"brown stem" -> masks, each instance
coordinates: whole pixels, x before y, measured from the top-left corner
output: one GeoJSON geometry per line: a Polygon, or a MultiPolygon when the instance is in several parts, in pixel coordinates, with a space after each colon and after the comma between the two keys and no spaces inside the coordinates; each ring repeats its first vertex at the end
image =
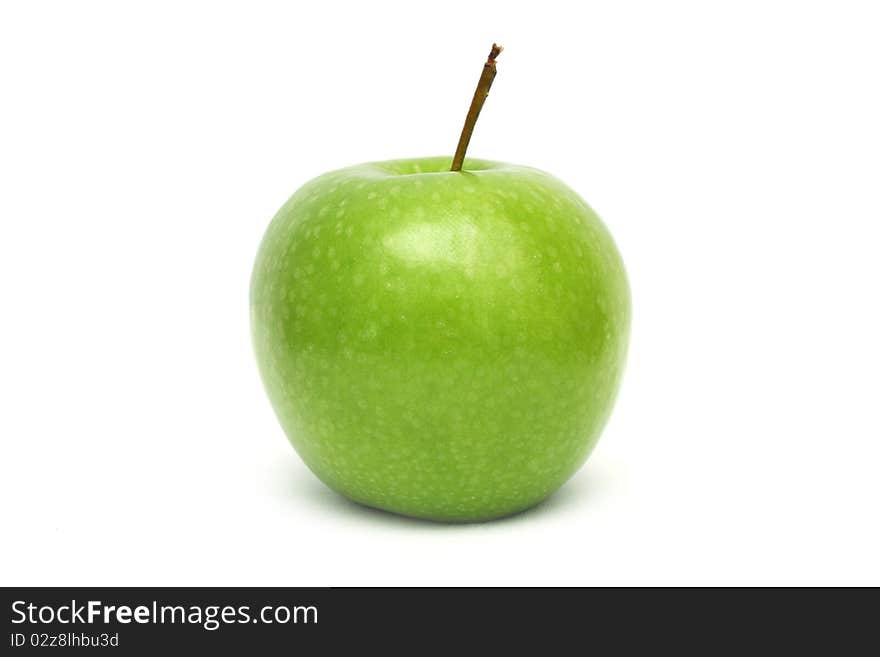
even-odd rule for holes
{"type": "Polygon", "coordinates": [[[479,115],[490,89],[496,74],[496,64],[495,60],[504,48],[493,43],[492,49],[484,66],[468,112],[466,118],[451,167],[451,171],[461,171],[466,151],[479,115]]]}

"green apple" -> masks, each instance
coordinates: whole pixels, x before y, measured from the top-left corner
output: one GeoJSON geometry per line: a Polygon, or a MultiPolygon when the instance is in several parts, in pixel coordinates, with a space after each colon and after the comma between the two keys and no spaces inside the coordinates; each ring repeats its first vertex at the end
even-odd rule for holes
{"type": "Polygon", "coordinates": [[[554,493],[585,462],[611,412],[624,368],[630,325],[630,295],[623,263],[609,232],[589,206],[560,180],[533,168],[475,159],[464,160],[464,171],[450,171],[450,158],[438,157],[365,164],[328,173],[304,185],[277,213],[262,240],[251,280],[251,317],[253,340],[262,379],[281,424],[303,461],[329,487],[362,504],[411,516],[448,521],[480,521],[524,510],[554,493]]]}

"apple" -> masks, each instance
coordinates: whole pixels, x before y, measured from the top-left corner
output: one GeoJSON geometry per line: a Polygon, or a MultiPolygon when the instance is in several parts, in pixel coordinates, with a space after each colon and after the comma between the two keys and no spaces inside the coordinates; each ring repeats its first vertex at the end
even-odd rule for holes
{"type": "Polygon", "coordinates": [[[565,184],[538,169],[479,159],[463,159],[461,171],[451,171],[449,156],[367,163],[324,174],[301,187],[274,217],[258,250],[250,290],[252,335],[259,369],[271,402],[287,436],[307,466],[331,488],[357,502],[396,513],[442,521],[479,521],[512,514],[537,504],[558,489],[586,460],[611,412],[624,369],[630,326],[630,295],[623,263],[609,232],[591,208],[565,184]]]}

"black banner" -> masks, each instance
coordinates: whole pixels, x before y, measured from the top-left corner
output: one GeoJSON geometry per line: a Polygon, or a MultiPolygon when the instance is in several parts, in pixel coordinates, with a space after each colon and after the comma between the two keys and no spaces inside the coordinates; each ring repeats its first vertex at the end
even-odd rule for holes
{"type": "Polygon", "coordinates": [[[393,589],[234,588],[3,588],[4,655],[52,649],[129,654],[155,654],[159,651],[208,650],[333,654],[353,646],[375,650],[403,648],[411,655],[442,648],[469,655],[477,644],[498,649],[507,645],[545,655],[570,649],[585,650],[609,646],[640,654],[646,647],[715,650],[723,648],[788,650],[802,644],[834,651],[876,645],[877,591],[814,590],[604,589],[393,589]]]}

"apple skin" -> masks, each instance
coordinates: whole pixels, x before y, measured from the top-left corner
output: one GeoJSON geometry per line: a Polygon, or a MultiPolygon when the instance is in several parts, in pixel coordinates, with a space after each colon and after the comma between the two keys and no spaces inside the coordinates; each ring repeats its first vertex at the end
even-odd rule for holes
{"type": "Polygon", "coordinates": [[[258,251],[251,282],[251,327],[258,366],[269,397],[286,435],[308,467],[329,487],[362,504],[405,515],[442,521],[479,521],[512,514],[533,506],[557,490],[586,460],[611,412],[625,365],[630,323],[630,293],[623,263],[609,232],[591,208],[565,184],[538,169],[468,158],[462,172],[449,172],[450,157],[436,157],[364,164],[324,174],[301,187],[273,218],[258,251]]]}

